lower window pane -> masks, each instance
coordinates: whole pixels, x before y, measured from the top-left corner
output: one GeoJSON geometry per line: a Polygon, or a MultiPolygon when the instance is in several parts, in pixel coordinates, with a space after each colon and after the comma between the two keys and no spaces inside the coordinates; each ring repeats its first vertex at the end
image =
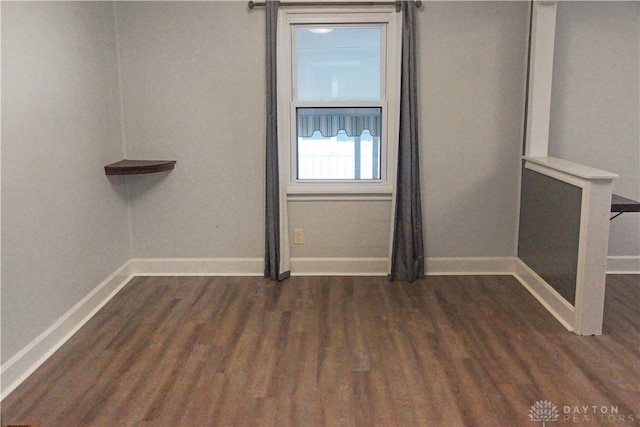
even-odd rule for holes
{"type": "Polygon", "coordinates": [[[297,158],[297,178],[305,180],[380,180],[380,125],[381,108],[297,108],[298,119],[297,158]]]}

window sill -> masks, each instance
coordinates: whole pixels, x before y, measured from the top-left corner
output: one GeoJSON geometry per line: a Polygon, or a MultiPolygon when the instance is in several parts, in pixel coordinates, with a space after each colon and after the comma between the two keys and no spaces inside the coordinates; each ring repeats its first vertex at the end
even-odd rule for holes
{"type": "Polygon", "coordinates": [[[288,185],[287,192],[287,201],[323,201],[344,200],[367,201],[392,201],[392,187],[386,183],[365,183],[361,184],[339,183],[322,184],[310,183],[297,183],[288,185]]]}

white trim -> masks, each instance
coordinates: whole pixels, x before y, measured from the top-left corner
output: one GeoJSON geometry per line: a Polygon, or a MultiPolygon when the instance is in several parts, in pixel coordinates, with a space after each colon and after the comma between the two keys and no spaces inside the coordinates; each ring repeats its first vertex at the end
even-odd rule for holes
{"type": "MultiPolygon", "coordinates": [[[[132,275],[160,275],[190,276],[194,275],[217,276],[259,276],[263,274],[264,262],[263,258],[188,258],[144,259],[138,258],[131,260],[130,270],[132,275]]],[[[305,275],[388,275],[388,258],[384,257],[298,257],[291,259],[291,273],[298,276],[305,275]]],[[[514,274],[516,257],[438,257],[425,259],[427,275],[485,275],[498,274],[503,275],[514,274]]]]}
{"type": "Polygon", "coordinates": [[[326,258],[291,258],[291,275],[296,276],[386,276],[388,272],[388,258],[384,257],[380,258],[360,258],[338,257],[328,257],[326,258]]]}
{"type": "Polygon", "coordinates": [[[128,261],[119,268],[75,305],[34,340],[12,357],[0,366],[0,376],[1,390],[0,399],[4,399],[9,394],[30,375],[70,338],[128,283],[133,276],[130,271],[130,261],[128,261]]]}
{"type": "Polygon", "coordinates": [[[583,191],[580,225],[580,240],[579,240],[575,303],[576,308],[574,330],[578,335],[601,335],[603,319],[608,243],[609,238],[610,214],[612,191],[612,179],[599,179],[597,180],[589,180],[583,191]]]}
{"type": "MultiPolygon", "coordinates": [[[[313,8],[303,7],[280,8],[278,14],[278,58],[278,112],[278,128],[281,182],[281,191],[290,194],[309,194],[324,195],[346,193],[392,193],[395,185],[397,156],[397,145],[391,136],[397,135],[399,127],[398,121],[400,102],[400,62],[402,14],[396,12],[394,6],[356,7],[345,8],[338,5],[334,7],[313,8]],[[355,103],[379,106],[383,107],[383,124],[381,138],[381,180],[351,180],[346,182],[324,181],[317,180],[305,181],[296,179],[295,148],[295,111],[294,104],[299,103],[295,98],[293,83],[295,78],[293,58],[294,38],[292,28],[297,25],[323,24],[328,25],[355,24],[379,24],[386,28],[382,49],[387,53],[383,55],[384,62],[381,72],[381,84],[386,90],[381,90],[381,99],[375,102],[355,103]]],[[[326,105],[321,102],[304,102],[304,105],[326,105]]],[[[327,104],[334,106],[339,104],[332,102],[327,104]]]]}
{"type": "Polygon", "coordinates": [[[616,179],[620,176],[614,173],[595,168],[566,160],[550,156],[540,157],[523,156],[527,168],[556,178],[571,183],[569,180],[573,177],[579,178],[581,183],[585,180],[609,180],[616,179]]]}
{"type": "MultiPolygon", "coordinates": [[[[264,271],[264,260],[260,258],[133,258],[131,262],[130,271],[133,276],[262,276],[264,271]]],[[[386,276],[389,271],[389,259],[385,257],[328,257],[306,258],[291,258],[291,275],[296,276],[324,276],[354,275],[361,276],[386,276]]],[[[517,257],[439,257],[425,259],[427,275],[506,275],[515,273],[517,257]]]]}
{"type": "MultiPolygon", "coordinates": [[[[264,260],[260,258],[166,258],[162,259],[146,258],[133,258],[130,265],[130,273],[135,276],[262,276],[264,269],[264,260]]],[[[346,275],[387,276],[389,266],[387,257],[293,257],[291,261],[291,274],[295,276],[310,275],[346,275]]],[[[515,274],[516,257],[438,257],[425,259],[427,275],[504,275],[515,274]]]]}
{"type": "MultiPolygon", "coordinates": [[[[573,305],[575,309],[570,320],[566,314],[559,313],[564,321],[569,322],[573,331],[579,335],[600,335],[602,330],[609,230],[612,181],[619,176],[613,173],[593,168],[553,157],[536,157],[524,156],[526,168],[580,188],[582,191],[576,284],[575,300],[573,305]]],[[[535,288],[543,301],[550,305],[552,313],[558,313],[557,298],[543,293],[542,287],[535,288]]]]}
{"type": "Polygon", "coordinates": [[[552,85],[557,4],[553,1],[535,1],[533,9],[530,49],[529,91],[528,96],[526,138],[525,149],[527,155],[544,156],[548,155],[548,146],[552,85]]]}
{"type": "MultiPolygon", "coordinates": [[[[334,276],[338,275],[361,276],[384,276],[388,275],[389,261],[386,257],[359,258],[339,257],[328,257],[324,258],[291,258],[292,276],[302,276],[306,275],[317,276],[321,275],[334,276]]],[[[513,275],[516,270],[516,257],[439,257],[437,258],[425,258],[426,275],[513,275]]]]}
{"type": "Polygon", "coordinates": [[[607,274],[640,274],[640,255],[635,256],[609,256],[607,259],[607,274]]]}
{"type": "Polygon", "coordinates": [[[288,203],[301,202],[320,201],[324,202],[345,201],[391,201],[392,197],[391,193],[387,194],[365,193],[358,193],[340,194],[335,193],[331,194],[288,194],[288,203]]]}
{"type": "Polygon", "coordinates": [[[205,276],[262,276],[264,273],[264,258],[145,258],[135,258],[131,260],[131,274],[139,276],[196,276],[200,275],[205,276]]]}
{"type": "Polygon", "coordinates": [[[573,324],[574,326],[575,308],[569,303],[550,285],[541,277],[521,260],[519,258],[515,258],[514,268],[515,266],[514,276],[567,330],[574,331],[573,324]]]}
{"type": "Polygon", "coordinates": [[[438,257],[437,258],[429,257],[425,259],[425,269],[427,275],[506,275],[513,274],[515,270],[515,257],[438,257]]]}

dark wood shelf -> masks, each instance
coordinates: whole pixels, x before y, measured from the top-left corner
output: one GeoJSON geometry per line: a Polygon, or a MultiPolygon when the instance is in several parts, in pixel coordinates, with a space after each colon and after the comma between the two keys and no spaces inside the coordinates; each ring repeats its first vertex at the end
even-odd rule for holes
{"type": "Polygon", "coordinates": [[[104,167],[106,175],[123,175],[146,174],[162,172],[172,170],[177,161],[173,160],[125,160],[127,159],[110,164],[104,167]]]}
{"type": "Polygon", "coordinates": [[[620,213],[625,212],[640,212],[640,202],[620,196],[616,194],[613,194],[612,197],[611,212],[616,212],[620,213]]]}

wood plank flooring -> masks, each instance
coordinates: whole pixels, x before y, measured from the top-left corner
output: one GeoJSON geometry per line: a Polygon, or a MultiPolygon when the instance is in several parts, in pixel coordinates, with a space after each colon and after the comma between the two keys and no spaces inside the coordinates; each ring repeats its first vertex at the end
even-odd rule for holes
{"type": "Polygon", "coordinates": [[[136,277],[37,371],[2,402],[2,424],[34,423],[39,426],[540,426],[529,418],[532,404],[543,399],[557,406],[560,418],[548,426],[640,425],[640,275],[609,275],[603,336],[582,338],[567,331],[511,276],[432,276],[413,284],[391,283],[379,277],[294,277],[280,284],[253,277],[136,277]]]}

